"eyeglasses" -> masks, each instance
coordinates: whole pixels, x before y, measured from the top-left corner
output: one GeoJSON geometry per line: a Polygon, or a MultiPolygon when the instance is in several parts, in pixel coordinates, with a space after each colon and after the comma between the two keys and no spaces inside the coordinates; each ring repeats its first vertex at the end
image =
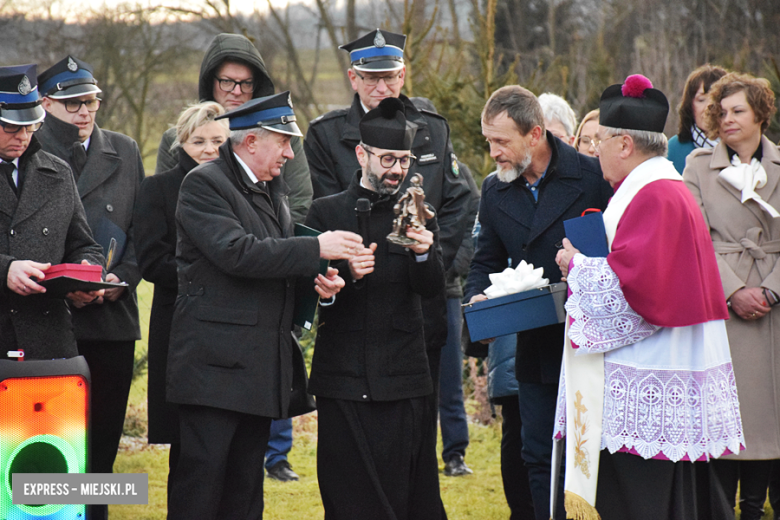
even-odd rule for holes
{"type": "Polygon", "coordinates": [[[358,71],[353,69],[355,73],[366,85],[374,87],[378,85],[379,81],[384,81],[385,85],[389,86],[393,86],[397,84],[400,80],[400,72],[393,75],[387,76],[378,77],[374,76],[368,76],[368,77],[361,75],[358,71]]]}
{"type": "Polygon", "coordinates": [[[580,136],[579,139],[578,144],[578,148],[584,146],[585,148],[589,148],[593,140],[594,139],[589,136],[580,136]]]}
{"type": "Polygon", "coordinates": [[[604,139],[599,139],[595,138],[591,139],[591,141],[590,145],[594,147],[594,148],[598,153],[600,150],[600,146],[602,143],[607,141],[615,137],[620,137],[623,135],[621,134],[615,134],[611,136],[604,139]]]}
{"type": "Polygon", "coordinates": [[[42,122],[26,125],[22,125],[12,124],[4,122],[0,122],[1,127],[2,126],[4,133],[11,134],[15,134],[24,129],[30,134],[36,132],[42,126],[42,122]]]}
{"type": "Polygon", "coordinates": [[[392,169],[397,161],[403,170],[407,170],[417,158],[412,154],[401,157],[397,157],[391,154],[379,155],[376,154],[364,146],[364,150],[371,155],[378,157],[383,168],[392,169]]]}
{"type": "Polygon", "coordinates": [[[254,81],[250,79],[250,80],[235,81],[235,80],[227,78],[216,78],[218,82],[220,89],[225,92],[232,92],[237,84],[239,86],[242,93],[252,93],[254,89],[254,81]]]}
{"type": "Polygon", "coordinates": [[[96,112],[99,108],[102,100],[99,98],[97,98],[80,101],[75,99],[55,100],[65,105],[66,111],[70,113],[75,113],[79,112],[82,105],[86,106],[88,112],[96,112]]]}

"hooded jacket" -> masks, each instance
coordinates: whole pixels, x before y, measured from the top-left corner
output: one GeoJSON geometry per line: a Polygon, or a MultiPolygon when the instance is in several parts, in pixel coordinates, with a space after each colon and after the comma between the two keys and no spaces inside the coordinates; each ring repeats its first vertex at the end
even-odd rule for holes
{"type": "MultiPolygon", "coordinates": [[[[242,35],[223,33],[214,38],[206,51],[201,65],[198,89],[198,96],[201,101],[215,101],[213,94],[215,72],[225,60],[234,60],[242,62],[252,69],[255,85],[252,99],[274,94],[274,85],[269,75],[262,57],[252,42],[242,35]]],[[[313,192],[308,165],[304,154],[302,142],[299,137],[292,137],[291,145],[295,158],[287,163],[282,170],[282,177],[290,188],[289,200],[290,210],[294,221],[302,223],[311,204],[313,192]]],[[[176,151],[171,149],[176,137],[176,128],[170,128],[164,133],[159,146],[155,175],[175,168],[178,162],[176,151]]]]}
{"type": "Polygon", "coordinates": [[[249,39],[243,36],[235,34],[221,33],[213,39],[204,56],[201,66],[199,81],[199,100],[204,101],[215,101],[213,94],[213,83],[216,71],[225,60],[239,61],[248,66],[252,69],[255,85],[252,98],[256,98],[270,95],[274,93],[274,85],[269,76],[263,60],[259,52],[249,39]]]}

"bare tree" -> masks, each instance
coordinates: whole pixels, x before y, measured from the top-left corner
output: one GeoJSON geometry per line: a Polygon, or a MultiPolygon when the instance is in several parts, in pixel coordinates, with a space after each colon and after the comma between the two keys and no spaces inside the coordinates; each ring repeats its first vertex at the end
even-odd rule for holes
{"type": "Polygon", "coordinates": [[[152,23],[155,11],[136,7],[121,6],[114,9],[106,9],[93,13],[89,23],[84,26],[81,39],[84,59],[93,65],[95,76],[102,90],[103,105],[98,114],[98,123],[111,129],[125,133],[135,139],[145,156],[153,155],[160,135],[165,129],[165,120],[172,120],[183,107],[170,101],[181,98],[170,87],[176,83],[177,73],[187,66],[186,55],[193,53],[186,45],[184,37],[176,31],[176,26],[164,23],[152,23]]]}

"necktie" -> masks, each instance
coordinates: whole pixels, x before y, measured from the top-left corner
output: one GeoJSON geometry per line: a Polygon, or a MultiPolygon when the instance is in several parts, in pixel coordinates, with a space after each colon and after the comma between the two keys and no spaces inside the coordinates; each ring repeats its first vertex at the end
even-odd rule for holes
{"type": "Polygon", "coordinates": [[[3,161],[0,165],[0,172],[6,177],[7,181],[11,187],[15,194],[18,194],[18,189],[16,184],[13,179],[13,174],[16,168],[14,164],[3,161]]]}
{"type": "Polygon", "coordinates": [[[87,160],[86,150],[84,148],[81,142],[78,141],[73,144],[72,160],[72,164],[74,168],[74,175],[77,181],[87,160]]]}

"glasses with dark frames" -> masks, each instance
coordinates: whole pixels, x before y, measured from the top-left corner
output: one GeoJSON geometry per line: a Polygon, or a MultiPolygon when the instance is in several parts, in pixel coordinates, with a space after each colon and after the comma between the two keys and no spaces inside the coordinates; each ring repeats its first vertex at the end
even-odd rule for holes
{"type": "Polygon", "coordinates": [[[235,88],[236,85],[238,85],[242,93],[249,93],[253,92],[254,86],[254,81],[250,79],[248,80],[237,81],[232,79],[226,78],[216,78],[218,82],[220,89],[225,92],[232,92],[235,88]]]}
{"type": "Polygon", "coordinates": [[[381,166],[387,169],[392,169],[397,161],[403,170],[408,170],[416,158],[416,156],[410,154],[402,157],[397,157],[391,154],[378,155],[374,153],[369,149],[363,145],[363,148],[366,152],[379,158],[381,166]]]}
{"type": "Polygon", "coordinates": [[[78,113],[82,105],[86,106],[88,112],[96,112],[99,108],[102,100],[99,98],[90,99],[81,101],[74,99],[66,99],[62,100],[60,99],[54,100],[65,105],[66,111],[70,113],[78,113]]]}
{"type": "Polygon", "coordinates": [[[42,122],[26,125],[21,125],[3,122],[0,122],[1,127],[2,126],[4,133],[11,134],[16,134],[24,128],[30,134],[35,132],[41,128],[42,122]]]}

